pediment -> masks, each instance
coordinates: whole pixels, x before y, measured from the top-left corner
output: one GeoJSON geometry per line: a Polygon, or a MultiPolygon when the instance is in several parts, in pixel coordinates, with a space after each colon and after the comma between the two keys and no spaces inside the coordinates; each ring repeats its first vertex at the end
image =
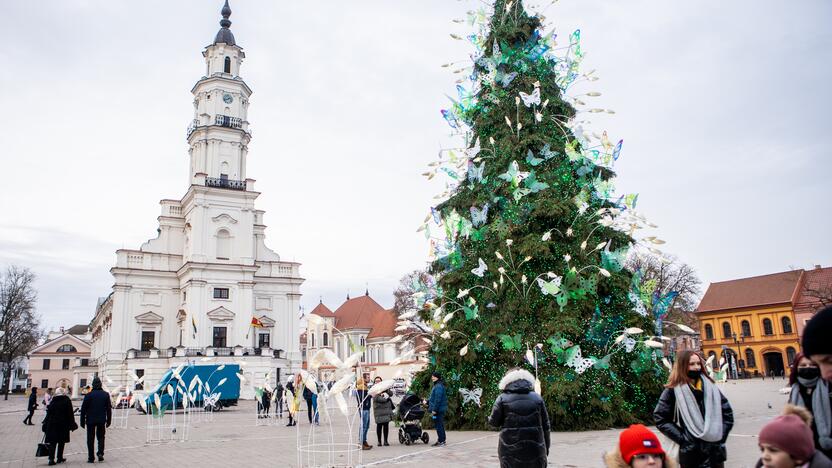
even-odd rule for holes
{"type": "Polygon", "coordinates": [[[259,318],[260,322],[262,323],[264,327],[269,328],[271,328],[275,326],[276,322],[272,319],[265,315],[264,315],[260,317],[259,318]]]}
{"type": "Polygon", "coordinates": [[[236,224],[238,221],[231,216],[225,213],[216,216],[212,218],[212,221],[217,222],[224,222],[232,224],[236,224]]]}
{"type": "Polygon", "coordinates": [[[212,320],[224,321],[233,320],[235,316],[233,312],[221,306],[207,313],[207,317],[212,320]]]}
{"type": "Polygon", "coordinates": [[[149,324],[161,324],[163,321],[163,317],[153,312],[146,312],[135,317],[136,322],[140,323],[149,324]]]}

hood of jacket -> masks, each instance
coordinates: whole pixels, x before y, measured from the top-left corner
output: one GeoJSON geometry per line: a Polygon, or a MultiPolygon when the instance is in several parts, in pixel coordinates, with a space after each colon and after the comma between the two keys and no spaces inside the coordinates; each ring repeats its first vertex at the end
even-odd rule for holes
{"type": "MultiPolygon", "coordinates": [[[[615,450],[605,453],[604,457],[605,467],[608,468],[629,468],[629,466],[623,459],[620,451],[616,446],[615,450]]],[[[676,462],[670,457],[665,457],[664,464],[663,463],[664,468],[677,468],[678,466],[676,462]]]]}
{"type": "Polygon", "coordinates": [[[506,373],[504,377],[500,380],[498,388],[503,392],[516,393],[530,393],[534,388],[535,377],[528,371],[523,369],[515,369],[506,373]]]}

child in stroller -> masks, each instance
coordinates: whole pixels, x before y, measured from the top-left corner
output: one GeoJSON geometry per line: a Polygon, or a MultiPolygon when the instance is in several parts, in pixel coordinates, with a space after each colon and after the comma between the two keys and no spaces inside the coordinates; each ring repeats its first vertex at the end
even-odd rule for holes
{"type": "Polygon", "coordinates": [[[421,420],[427,412],[420,398],[416,394],[408,393],[402,399],[398,406],[397,412],[399,421],[401,422],[398,433],[399,442],[408,445],[420,440],[427,445],[429,441],[429,433],[422,431],[421,420]]]}

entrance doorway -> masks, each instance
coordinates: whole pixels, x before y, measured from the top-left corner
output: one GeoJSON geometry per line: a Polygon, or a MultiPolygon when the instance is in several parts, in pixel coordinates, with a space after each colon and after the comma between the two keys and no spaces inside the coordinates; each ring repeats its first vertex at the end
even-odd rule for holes
{"type": "Polygon", "coordinates": [[[782,353],[778,351],[771,351],[763,354],[767,375],[771,375],[778,376],[784,375],[785,369],[783,357],[782,353]]]}

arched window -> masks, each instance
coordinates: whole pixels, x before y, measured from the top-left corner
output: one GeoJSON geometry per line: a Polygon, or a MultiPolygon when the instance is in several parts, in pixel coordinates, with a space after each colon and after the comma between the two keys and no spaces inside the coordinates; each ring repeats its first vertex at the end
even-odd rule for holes
{"type": "Polygon", "coordinates": [[[765,335],[773,335],[773,327],[772,322],[770,319],[766,318],[763,321],[763,331],[765,335]]]}
{"type": "Polygon", "coordinates": [[[790,334],[793,332],[792,325],[791,321],[789,317],[782,317],[781,320],[782,327],[784,335],[785,334],[790,334]]]}
{"type": "Polygon", "coordinates": [[[745,351],[746,367],[751,368],[755,368],[756,366],[756,362],[753,350],[751,348],[747,348],[745,351]]]}
{"type": "Polygon", "coordinates": [[[56,352],[61,353],[72,353],[77,352],[77,349],[73,346],[68,344],[64,344],[59,347],[56,352]]]}
{"type": "Polygon", "coordinates": [[[328,347],[328,334],[327,332],[323,332],[322,342],[324,347],[328,347]]]}
{"type": "Polygon", "coordinates": [[[706,324],[705,327],[705,339],[708,340],[713,340],[714,338],[713,328],[710,324],[706,324]]]}
{"type": "Polygon", "coordinates": [[[225,57],[224,62],[224,72],[227,73],[231,73],[231,58],[229,57],[225,57]]]}
{"type": "Polygon", "coordinates": [[[746,320],[741,321],[742,336],[746,337],[750,337],[751,335],[751,330],[750,323],[746,320]]]}
{"type": "Polygon", "coordinates": [[[731,338],[731,326],[729,322],[723,322],[722,326],[723,332],[723,338],[731,338]]]}
{"type": "Polygon", "coordinates": [[[231,236],[228,230],[222,229],[217,232],[216,237],[216,258],[221,259],[230,259],[231,241],[231,236]]]}
{"type": "Polygon", "coordinates": [[[795,359],[796,355],[796,350],[792,347],[787,347],[786,351],[787,353],[787,362],[789,363],[793,363],[795,359]]]}

